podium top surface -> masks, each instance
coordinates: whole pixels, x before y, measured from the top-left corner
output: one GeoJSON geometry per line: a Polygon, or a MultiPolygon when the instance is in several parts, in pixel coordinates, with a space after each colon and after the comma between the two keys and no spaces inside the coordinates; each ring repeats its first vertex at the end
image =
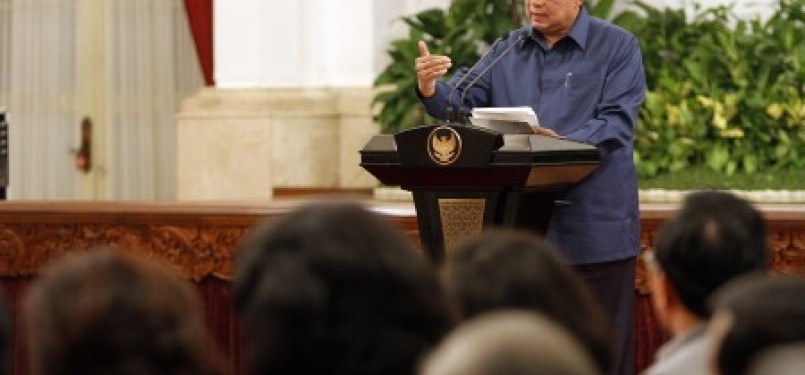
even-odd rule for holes
{"type": "MultiPolygon", "coordinates": [[[[592,145],[533,134],[500,134],[502,142],[500,146],[489,151],[488,155],[482,155],[477,160],[485,160],[486,164],[480,161],[480,165],[510,165],[514,164],[529,165],[561,164],[572,163],[589,163],[598,164],[600,160],[600,154],[597,148],[592,145]]],[[[362,165],[381,164],[401,164],[400,151],[393,135],[375,135],[360,152],[362,165]]],[[[427,158],[427,141],[423,140],[415,152],[424,156],[423,159],[427,158]]],[[[463,152],[472,152],[472,145],[465,144],[463,152]]],[[[425,164],[429,160],[424,160],[425,164]]]]}
{"type": "Polygon", "coordinates": [[[393,135],[375,135],[361,151],[361,166],[386,185],[398,185],[408,189],[490,189],[513,188],[544,189],[570,186],[582,180],[596,169],[600,163],[601,157],[599,150],[592,145],[533,134],[505,134],[489,129],[463,125],[449,124],[424,126],[407,130],[393,135]]]}

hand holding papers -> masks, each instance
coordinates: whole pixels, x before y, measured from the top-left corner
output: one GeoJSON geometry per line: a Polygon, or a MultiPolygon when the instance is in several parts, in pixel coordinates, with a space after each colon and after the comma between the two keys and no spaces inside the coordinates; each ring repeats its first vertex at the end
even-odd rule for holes
{"type": "Polygon", "coordinates": [[[538,119],[536,114],[531,107],[523,106],[525,107],[488,107],[474,108],[472,112],[471,123],[476,126],[494,129],[502,133],[515,134],[530,134],[534,133],[536,129],[540,127],[538,119]]]}

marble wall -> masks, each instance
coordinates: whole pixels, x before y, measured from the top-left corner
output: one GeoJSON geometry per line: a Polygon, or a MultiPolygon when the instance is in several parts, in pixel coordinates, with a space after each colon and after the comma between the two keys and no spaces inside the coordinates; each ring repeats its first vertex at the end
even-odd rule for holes
{"type": "Polygon", "coordinates": [[[353,88],[301,88],[223,89],[207,88],[184,103],[177,119],[177,199],[182,200],[205,200],[270,198],[275,188],[369,188],[376,184],[374,178],[360,168],[358,151],[378,129],[370,114],[371,89],[353,88]]]}

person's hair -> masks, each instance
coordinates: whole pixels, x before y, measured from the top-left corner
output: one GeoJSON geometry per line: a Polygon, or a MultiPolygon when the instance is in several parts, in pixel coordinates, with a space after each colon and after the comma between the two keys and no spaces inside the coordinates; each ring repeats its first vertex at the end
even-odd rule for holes
{"type": "Polygon", "coordinates": [[[10,374],[12,351],[12,344],[13,340],[12,329],[11,310],[6,301],[2,290],[0,290],[0,375],[5,375],[10,374]]]}
{"type": "Polygon", "coordinates": [[[577,339],[563,327],[541,314],[532,312],[499,310],[481,315],[466,321],[450,334],[429,356],[422,367],[420,374],[425,375],[528,375],[539,374],[562,375],[592,375],[601,373],[577,339]]]}
{"type": "Polygon", "coordinates": [[[732,278],[746,273],[765,269],[768,263],[769,251],[764,221],[760,213],[746,201],[730,193],[715,191],[703,191],[689,194],[686,198],[680,212],[662,228],[655,245],[655,258],[662,271],[668,278],[684,306],[691,312],[702,318],[708,317],[707,301],[714,291],[732,278]]]}
{"type": "Polygon", "coordinates": [[[763,351],[753,360],[747,372],[748,375],[801,375],[805,366],[805,340],[799,343],[779,345],[763,351]]]}
{"type": "Polygon", "coordinates": [[[208,339],[197,294],[190,285],[162,266],[124,253],[118,249],[97,249],[80,253],[71,253],[55,261],[33,285],[25,303],[27,336],[33,373],[37,375],[180,375],[201,374],[218,375],[223,373],[219,360],[208,339]]]}
{"type": "Polygon", "coordinates": [[[360,374],[393,375],[411,374],[422,355],[437,343],[450,328],[451,322],[448,309],[434,272],[397,228],[387,221],[356,204],[347,202],[333,202],[307,205],[281,218],[257,228],[243,245],[237,258],[234,285],[234,299],[250,348],[250,374],[360,374]]]}
{"type": "Polygon", "coordinates": [[[730,322],[726,332],[717,345],[716,364],[720,374],[739,375],[746,374],[750,365],[763,351],[779,345],[797,343],[805,343],[805,279],[798,277],[758,275],[750,275],[731,282],[713,296],[713,305],[717,314],[726,314],[730,322]]]}
{"type": "Polygon", "coordinates": [[[457,246],[452,257],[446,264],[442,275],[446,290],[462,318],[469,318],[489,311],[506,308],[524,309],[541,313],[558,322],[579,339],[603,373],[610,368],[612,359],[612,342],[611,329],[602,310],[581,278],[566,262],[552,246],[535,235],[526,232],[504,229],[497,229],[488,231],[457,246]]]}

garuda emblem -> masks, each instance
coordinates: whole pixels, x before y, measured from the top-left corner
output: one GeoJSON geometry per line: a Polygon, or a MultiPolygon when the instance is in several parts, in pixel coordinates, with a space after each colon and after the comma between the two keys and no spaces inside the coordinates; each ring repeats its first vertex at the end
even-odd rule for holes
{"type": "Polygon", "coordinates": [[[462,148],[460,135],[453,128],[446,126],[440,126],[432,130],[428,138],[428,152],[432,160],[439,165],[449,165],[455,162],[461,154],[462,148]]]}

